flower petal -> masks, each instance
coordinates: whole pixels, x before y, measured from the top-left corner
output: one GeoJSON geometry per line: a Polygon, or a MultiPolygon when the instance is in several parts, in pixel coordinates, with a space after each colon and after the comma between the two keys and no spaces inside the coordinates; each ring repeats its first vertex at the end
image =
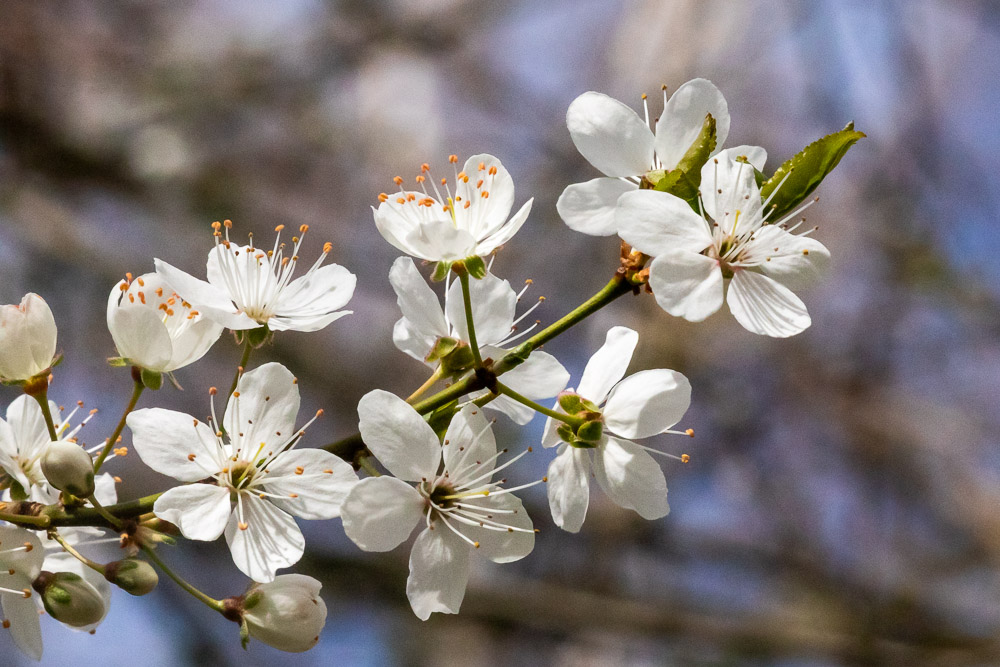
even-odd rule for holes
{"type": "Polygon", "coordinates": [[[348,493],[358,482],[358,478],[351,465],[329,452],[318,449],[295,449],[278,454],[266,467],[266,473],[261,473],[261,484],[267,491],[281,497],[269,499],[276,505],[293,516],[314,520],[335,518],[340,515],[341,507],[348,493]]]}
{"type": "Polygon", "coordinates": [[[594,458],[593,463],[593,473],[599,484],[612,501],[624,508],[634,510],[645,519],[657,519],[669,514],[666,483],[662,470],[652,456],[630,441],[610,437],[594,458]]]}
{"type": "Polygon", "coordinates": [[[456,486],[467,486],[470,481],[479,480],[475,486],[481,486],[489,483],[492,476],[483,477],[496,467],[495,457],[497,450],[495,439],[490,423],[483,415],[482,408],[468,403],[454,416],[447,430],[442,448],[445,470],[449,472],[451,482],[456,486]]]}
{"type": "MultiPolygon", "coordinates": [[[[487,273],[481,280],[469,279],[473,319],[479,345],[495,344],[500,342],[511,334],[511,329],[515,316],[517,295],[507,280],[501,279],[491,273],[487,273]]],[[[467,323],[461,284],[457,279],[452,282],[446,297],[445,310],[448,320],[456,335],[465,341],[469,341],[467,323]]]]}
{"type": "Polygon", "coordinates": [[[317,331],[346,313],[336,311],[346,305],[352,297],[356,286],[356,276],[344,267],[337,264],[330,264],[316,269],[294,280],[279,292],[277,303],[274,305],[272,321],[268,324],[274,329],[287,329],[299,331],[317,331]]]}
{"type": "Polygon", "coordinates": [[[609,177],[628,177],[643,174],[651,168],[653,158],[654,138],[648,126],[631,108],[609,96],[595,92],[586,92],[575,99],[570,105],[567,112],[567,125],[572,139],[579,152],[595,167],[609,177]]]}
{"type": "Polygon", "coordinates": [[[703,194],[702,203],[705,213],[719,225],[723,225],[726,231],[741,236],[761,224],[762,216],[760,191],[756,183],[753,166],[737,160],[739,154],[731,151],[724,151],[715,158],[708,161],[702,168],[702,181],[700,190],[703,194]],[[739,219],[733,223],[739,211],[739,219]]]}
{"type": "MultiPolygon", "coordinates": [[[[43,653],[43,645],[40,626],[40,617],[34,600],[16,594],[2,593],[0,597],[4,618],[10,623],[9,631],[12,639],[19,650],[34,660],[41,660],[43,653]]],[[[32,591],[31,596],[38,595],[32,591]]]]}
{"type": "Polygon", "coordinates": [[[664,369],[651,369],[638,372],[626,378],[616,385],[610,394],[604,409],[605,424],[610,431],[625,438],[645,438],[661,433],[678,422],[690,405],[691,386],[686,377],[676,371],[664,369]]]}
{"type": "Polygon", "coordinates": [[[159,408],[147,408],[134,411],[127,416],[127,424],[133,433],[133,447],[143,462],[153,470],[185,482],[197,481],[219,472],[224,466],[221,452],[216,435],[209,426],[183,413],[159,408]]]}
{"type": "Polygon", "coordinates": [[[174,338],[171,358],[167,366],[170,371],[182,368],[201,359],[220,337],[224,327],[206,316],[195,316],[194,321],[174,338]]]}
{"type": "Polygon", "coordinates": [[[709,80],[698,78],[689,81],[679,87],[669,99],[656,125],[655,148],[657,158],[665,169],[673,169],[678,163],[700,134],[707,114],[711,113],[716,122],[716,136],[717,146],[722,146],[728,136],[730,121],[727,103],[721,92],[709,80]]]}
{"type": "Polygon", "coordinates": [[[610,236],[618,232],[615,216],[615,210],[618,199],[622,194],[635,190],[637,186],[633,183],[615,178],[602,177],[582,183],[569,185],[560,196],[557,202],[557,211],[567,226],[574,231],[596,236],[610,236]]]}
{"type": "Polygon", "coordinates": [[[414,542],[409,561],[410,574],[407,580],[407,597],[416,616],[422,620],[427,620],[433,612],[457,614],[466,590],[469,572],[469,553],[471,547],[438,520],[434,529],[424,529],[414,542]]]}
{"type": "Polygon", "coordinates": [[[260,327],[258,323],[243,313],[238,313],[228,293],[209,283],[196,278],[159,259],[154,259],[156,272],[186,301],[196,306],[198,310],[221,325],[234,330],[241,330],[260,327]]]}
{"type": "Polygon", "coordinates": [[[533,202],[533,198],[529,198],[514,215],[499,228],[477,244],[476,250],[476,254],[480,256],[485,256],[491,253],[497,248],[510,240],[517,232],[526,221],[531,209],[533,202]]]}
{"type": "Polygon", "coordinates": [[[641,252],[656,257],[671,251],[682,250],[698,253],[713,244],[706,221],[695,213],[686,202],[672,194],[647,190],[636,190],[620,195],[616,212],[616,224],[620,237],[641,252]]]}
{"type": "Polygon", "coordinates": [[[414,326],[407,318],[403,317],[396,321],[393,330],[393,342],[399,350],[419,361],[426,363],[426,358],[433,348],[437,340],[436,336],[425,335],[414,326]]]}
{"type": "Polygon", "coordinates": [[[579,531],[584,521],[589,503],[589,480],[591,467],[590,456],[586,450],[563,444],[560,448],[558,454],[549,465],[547,475],[547,492],[550,508],[554,523],[564,530],[574,533],[579,531]]]}
{"type": "Polygon", "coordinates": [[[477,245],[476,240],[468,231],[456,227],[450,217],[428,220],[413,228],[403,239],[404,243],[409,249],[409,254],[432,261],[455,261],[467,258],[475,254],[477,245]]]}
{"type": "Polygon", "coordinates": [[[739,157],[745,157],[758,171],[763,171],[767,157],[767,152],[763,147],[750,145],[741,145],[716,152],[716,157],[720,162],[724,159],[729,160],[734,160],[739,157]]]}
{"type": "Polygon", "coordinates": [[[213,541],[221,535],[230,516],[231,509],[230,490],[225,487],[199,483],[172,488],[159,497],[154,504],[153,510],[157,517],[176,525],[185,537],[192,540],[213,541]]]}
{"type": "Polygon", "coordinates": [[[533,550],[535,539],[533,524],[520,499],[510,493],[502,493],[473,499],[469,499],[463,502],[466,518],[483,521],[484,526],[461,525],[460,529],[468,537],[480,545],[476,552],[497,563],[506,563],[515,561],[525,557],[533,550]],[[500,524],[514,529],[509,529],[491,524],[500,524]],[[469,507],[483,508],[480,510],[469,510],[469,507]]]}
{"type": "Polygon", "coordinates": [[[225,531],[226,539],[231,551],[234,562],[241,571],[255,581],[265,583],[274,580],[277,569],[290,566],[298,562],[304,551],[305,542],[302,533],[291,516],[268,501],[251,494],[243,493],[240,497],[243,507],[242,518],[239,511],[233,511],[225,531]]]}
{"type": "Polygon", "coordinates": [[[503,227],[506,223],[514,202],[514,184],[509,172],[495,156],[488,154],[479,154],[468,157],[462,170],[469,178],[458,183],[456,189],[457,202],[465,201],[470,203],[469,208],[456,208],[455,213],[457,225],[466,230],[478,241],[482,241],[503,227]]]}
{"type": "MultiPolygon", "coordinates": [[[[502,377],[504,383],[519,393],[533,400],[547,399],[554,396],[563,390],[569,382],[570,377],[569,373],[561,363],[552,355],[543,351],[535,351],[523,363],[506,373],[502,377]]],[[[494,359],[500,358],[494,355],[494,359]]]]}
{"type": "Polygon", "coordinates": [[[109,296],[107,310],[107,325],[120,356],[135,364],[151,370],[162,371],[172,370],[169,365],[173,351],[172,341],[161,318],[153,308],[142,304],[125,302],[119,305],[120,298],[123,293],[120,287],[124,281],[113,288],[109,296]]]}
{"type": "Polygon", "coordinates": [[[230,396],[223,421],[233,446],[245,446],[257,451],[262,443],[283,444],[295,433],[295,422],[300,404],[299,390],[294,375],[280,363],[269,362],[240,376],[236,392],[230,396]]]}
{"type": "Polygon", "coordinates": [[[436,338],[450,335],[441,305],[437,296],[429,286],[417,269],[412,259],[408,257],[399,257],[394,262],[389,274],[389,280],[397,296],[397,303],[403,315],[409,322],[411,327],[422,335],[436,338]]]}
{"type": "Polygon", "coordinates": [[[770,223],[754,233],[753,240],[747,243],[741,259],[747,264],[758,263],[756,269],[765,275],[771,277],[790,289],[797,289],[814,283],[828,268],[831,253],[822,243],[809,237],[794,235],[770,223]]]}
{"type": "Polygon", "coordinates": [[[32,583],[42,570],[45,556],[41,541],[36,533],[19,527],[4,524],[0,526],[0,545],[4,545],[4,553],[0,554],[0,580],[6,583],[0,585],[12,584],[8,587],[19,589],[32,583]],[[11,569],[15,570],[14,574],[8,573],[11,569]],[[15,549],[23,546],[26,548],[19,550],[15,549]],[[30,549],[25,545],[30,545],[30,549]]]}
{"type": "Polygon", "coordinates": [[[775,337],[786,337],[797,334],[809,327],[811,320],[804,304],[792,291],[772,278],[747,270],[737,271],[730,284],[727,301],[731,312],[740,324],[753,333],[775,337]]]}
{"type": "Polygon", "coordinates": [[[345,533],[360,548],[365,551],[380,552],[392,550],[407,539],[423,515],[425,501],[413,487],[394,477],[384,476],[362,479],[349,493],[342,506],[341,516],[345,533]]]}
{"type": "Polygon", "coordinates": [[[638,333],[625,327],[617,326],[612,328],[607,332],[605,342],[601,348],[592,355],[586,366],[577,390],[578,394],[598,405],[604,401],[612,387],[624,376],[638,341],[638,333]]]}
{"type": "Polygon", "coordinates": [[[721,307],[723,300],[723,277],[717,261],[702,255],[685,251],[673,251],[662,254],[650,264],[649,284],[657,302],[666,312],[693,322],[702,321],[721,307]]]}
{"type": "Polygon", "coordinates": [[[365,443],[375,456],[394,476],[404,480],[416,482],[436,475],[441,458],[441,446],[433,430],[413,408],[398,397],[383,390],[374,390],[362,397],[358,405],[359,429],[365,443]]]}

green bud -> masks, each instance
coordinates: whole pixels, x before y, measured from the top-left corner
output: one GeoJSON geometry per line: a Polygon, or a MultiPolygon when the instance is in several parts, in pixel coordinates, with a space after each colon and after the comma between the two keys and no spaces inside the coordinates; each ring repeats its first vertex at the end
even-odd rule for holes
{"type": "Polygon", "coordinates": [[[158,371],[142,368],[141,371],[141,383],[147,388],[153,390],[158,390],[162,385],[162,373],[158,371]]]}
{"type": "Polygon", "coordinates": [[[93,494],[95,489],[93,462],[89,454],[79,445],[66,441],[61,440],[50,443],[41,459],[41,466],[42,472],[48,482],[57,489],[73,495],[85,498],[93,494]]]}
{"type": "Polygon", "coordinates": [[[32,584],[33,588],[41,595],[45,611],[56,620],[72,627],[83,627],[97,623],[103,618],[106,612],[105,602],[101,594],[89,583],[77,574],[69,572],[53,572],[42,571],[32,584]]]}
{"type": "Polygon", "coordinates": [[[152,591],[158,585],[158,575],[149,563],[135,558],[128,558],[105,565],[105,578],[111,583],[134,596],[142,596],[152,591]]]}

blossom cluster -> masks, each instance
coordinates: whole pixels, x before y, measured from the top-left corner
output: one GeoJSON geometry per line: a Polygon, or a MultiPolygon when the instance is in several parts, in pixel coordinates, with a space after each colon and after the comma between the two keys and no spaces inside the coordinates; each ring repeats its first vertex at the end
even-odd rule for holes
{"type": "Polygon", "coordinates": [[[380,194],[373,212],[376,229],[401,255],[387,272],[401,315],[391,332],[394,346],[429,370],[427,381],[406,398],[374,388],[357,404],[358,436],[319,447],[306,445],[307,431],[323,413],[300,419],[300,388],[294,372],[278,362],[251,363],[281,331],[320,332],[348,314],[357,279],[346,267],[327,262],[334,245],[325,243],[317,260],[300,270],[308,225],[283,242],[281,224],[267,246],[234,241],[232,221],[214,222],[204,281],[156,258],[151,273],[127,276],[111,288],[106,306],[113,366],[131,368],[132,395],[116,430],[92,448],[79,435],[94,411],[76,419],[84,403],[67,413],[48,397],[58,356],[56,321],[42,297],[33,294],[0,309],[0,380],[23,391],[0,420],[0,601],[4,626],[20,649],[37,660],[42,654],[40,611],[71,627],[93,632],[108,613],[112,584],[135,596],[152,592],[162,571],[198,600],[238,625],[244,646],[252,638],[286,651],[304,651],[316,644],[327,616],[318,581],[306,575],[278,572],[299,562],[306,544],[297,520],[340,519],[346,535],[363,551],[388,551],[410,543],[407,598],[417,617],[459,612],[474,558],[507,564],[530,555],[539,530],[518,493],[544,483],[552,520],[560,529],[578,533],[586,520],[592,478],[612,503],[652,521],[669,513],[666,478],[657,457],[688,461],[650,441],[660,435],[694,436],[680,426],[691,403],[692,384],[677,370],[649,369],[628,373],[640,336],[628,327],[612,326],[576,382],[555,354],[537,348],[622,295],[648,293],[669,314],[699,323],[727,303],[734,318],[751,333],[774,337],[797,335],[812,323],[803,301],[793,291],[822,275],[831,254],[796,217],[811,204],[812,190],[862,135],[849,126],[814,143],[767,176],[763,147],[723,147],[731,126],[726,100],[712,83],[698,78],[675,90],[652,125],[644,95],[644,119],[622,102],[587,91],[569,105],[567,124],[572,142],[602,176],[565,188],[556,209],[569,228],[592,236],[619,236],[621,264],[603,290],[547,327],[529,319],[542,299],[526,304],[530,281],[519,291],[493,271],[495,255],[527,222],[533,199],[517,204],[512,176],[497,157],[480,153],[463,162],[449,155],[451,178],[437,178],[425,163],[410,188],[397,176],[397,192],[380,194]],[[229,390],[209,389],[208,419],[138,403],[209,352],[228,328],[243,351],[229,390]],[[212,542],[224,536],[234,564],[250,580],[245,592],[217,600],[188,582],[161,558],[177,537],[212,542]],[[101,468],[129,451],[125,438],[144,465],[177,481],[173,488],[119,505],[113,477],[101,468]],[[515,467],[535,447],[499,442],[493,426],[499,415],[522,427],[540,414],[546,418],[537,456],[547,456],[547,475],[535,480],[515,467]],[[106,563],[95,561],[98,544],[118,544],[122,558],[106,563]]]}

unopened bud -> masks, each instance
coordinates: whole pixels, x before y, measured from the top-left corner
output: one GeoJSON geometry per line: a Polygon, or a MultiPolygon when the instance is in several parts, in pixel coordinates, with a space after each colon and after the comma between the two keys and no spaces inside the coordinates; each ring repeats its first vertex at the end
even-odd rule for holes
{"type": "Polygon", "coordinates": [[[41,595],[44,608],[48,614],[60,622],[73,627],[83,627],[101,622],[106,612],[105,602],[99,591],[77,574],[70,572],[53,572],[42,571],[32,584],[33,588],[41,595]]]}
{"type": "Polygon", "coordinates": [[[320,633],[324,627],[327,613],[326,605],[319,596],[321,584],[313,578],[298,574],[278,575],[273,582],[257,585],[242,598],[242,620],[251,637],[280,650],[288,652],[303,652],[312,648],[318,642],[320,633]]]}
{"type": "Polygon", "coordinates": [[[128,558],[105,565],[105,578],[111,583],[134,596],[142,596],[152,591],[158,585],[158,575],[151,565],[145,561],[133,558],[128,558]]]}
{"type": "Polygon", "coordinates": [[[42,472],[49,484],[59,490],[80,497],[85,498],[93,494],[95,489],[93,462],[89,454],[79,445],[66,441],[55,441],[48,445],[46,451],[41,460],[41,466],[42,472]]]}

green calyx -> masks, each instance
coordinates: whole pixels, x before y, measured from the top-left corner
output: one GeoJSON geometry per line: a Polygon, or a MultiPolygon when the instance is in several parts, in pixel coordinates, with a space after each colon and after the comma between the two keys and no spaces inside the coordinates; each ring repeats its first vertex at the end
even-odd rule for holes
{"type": "Polygon", "coordinates": [[[603,435],[603,415],[597,405],[577,394],[570,392],[564,392],[558,396],[558,404],[573,420],[561,424],[557,429],[557,433],[562,440],[575,447],[582,448],[593,448],[597,446],[603,435]]]}
{"type": "Polygon", "coordinates": [[[459,374],[471,369],[475,363],[474,355],[469,345],[463,341],[450,337],[439,337],[429,354],[424,359],[429,363],[440,362],[443,375],[448,376],[459,374]]]}
{"type": "Polygon", "coordinates": [[[462,260],[452,262],[442,261],[435,264],[434,272],[431,277],[431,281],[438,282],[443,281],[447,276],[449,271],[453,272],[457,275],[463,275],[467,274],[473,278],[478,279],[485,277],[487,270],[486,264],[482,258],[477,256],[473,256],[462,260]]]}
{"type": "Polygon", "coordinates": [[[237,332],[237,342],[240,344],[249,344],[252,348],[256,349],[261,347],[273,338],[273,333],[266,324],[256,328],[237,332]]]}

